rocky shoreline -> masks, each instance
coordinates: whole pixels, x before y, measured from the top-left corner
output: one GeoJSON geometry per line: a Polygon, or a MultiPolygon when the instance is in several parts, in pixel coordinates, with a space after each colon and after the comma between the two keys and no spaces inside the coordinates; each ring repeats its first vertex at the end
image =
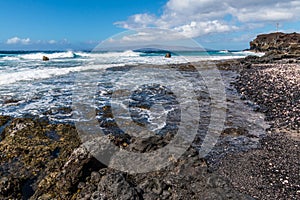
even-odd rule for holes
{"type": "MultiPolygon", "coordinates": [[[[170,164],[162,170],[138,174],[130,174],[106,167],[91,155],[81,143],[75,125],[65,124],[54,124],[44,119],[28,117],[20,118],[13,118],[0,115],[0,199],[141,199],[268,199],[300,199],[300,138],[299,134],[300,72],[299,57],[295,54],[290,55],[285,48],[281,57],[270,52],[261,58],[251,56],[244,59],[227,61],[220,61],[216,63],[226,84],[227,102],[227,116],[224,129],[217,144],[210,154],[203,158],[198,156],[199,145],[196,139],[190,148],[177,160],[169,159],[170,164]],[[264,120],[264,116],[269,125],[264,120]]],[[[126,136],[117,136],[107,135],[106,139],[124,150],[144,152],[150,152],[163,146],[169,142],[171,135],[166,135],[145,140],[133,139],[126,136]]],[[[180,66],[185,70],[190,70],[190,65],[180,66]]],[[[259,42],[255,41],[256,47],[263,49],[259,42]]],[[[267,51],[274,51],[273,47],[267,51]]]]}
{"type": "MultiPolygon", "coordinates": [[[[253,136],[242,127],[235,123],[234,109],[231,109],[229,119],[222,137],[215,150],[206,158],[200,158],[198,154],[198,147],[196,141],[179,160],[168,159],[169,165],[162,170],[139,174],[130,174],[106,167],[91,155],[81,143],[74,125],[66,124],[51,124],[48,120],[29,117],[23,118],[0,117],[1,136],[0,149],[2,153],[0,161],[0,199],[7,199],[214,199],[218,198],[227,199],[253,199],[247,195],[235,190],[230,182],[216,171],[217,165],[224,156],[233,151],[238,153],[242,148],[247,149],[256,148],[257,142],[250,140],[253,136]],[[235,142],[235,137],[242,139],[240,144],[235,142]],[[232,141],[232,145],[226,143],[232,141]]],[[[152,137],[145,141],[137,138],[130,138],[125,135],[116,137],[108,134],[106,139],[125,150],[143,152],[150,152],[162,147],[172,139],[172,135],[152,137]]],[[[190,65],[180,65],[176,67],[186,70],[193,70],[190,65]]],[[[227,75],[229,83],[235,76],[227,75]]],[[[102,112],[106,112],[110,109],[103,108],[102,112]]],[[[239,115],[240,120],[244,121],[244,117],[239,115]]],[[[233,102],[239,99],[237,98],[231,101],[233,102]]]]}
{"type": "MultiPolygon", "coordinates": [[[[250,42],[250,49],[255,51],[266,52],[264,57],[249,56],[241,60],[238,69],[235,61],[233,65],[229,63],[225,69],[237,71],[239,75],[234,83],[235,87],[240,94],[243,101],[252,107],[254,111],[264,113],[266,117],[265,119],[270,126],[267,130],[266,136],[261,139],[261,147],[255,150],[251,150],[244,153],[232,154],[222,160],[217,171],[222,175],[227,178],[234,188],[243,193],[245,193],[256,199],[300,199],[300,159],[299,155],[300,151],[300,130],[299,123],[300,79],[299,48],[300,35],[295,33],[291,34],[276,33],[259,35],[254,41],[250,42]]],[[[224,63],[219,65],[224,69],[224,63]]]]}
{"type": "Polygon", "coordinates": [[[241,62],[242,64],[238,71],[239,75],[234,85],[241,95],[241,99],[252,107],[254,111],[264,113],[266,117],[265,120],[271,125],[267,130],[267,135],[261,139],[261,147],[244,153],[232,154],[222,160],[217,171],[229,180],[238,191],[245,193],[256,199],[299,199],[300,195],[300,164],[300,159],[299,155],[300,151],[299,106],[300,96],[299,97],[300,81],[300,64],[282,64],[291,62],[282,60],[268,64],[255,64],[255,60],[251,65],[247,64],[251,58],[247,58],[241,62]]]}
{"type": "MultiPolygon", "coordinates": [[[[52,124],[45,120],[30,118],[13,119],[5,116],[0,117],[0,125],[2,129],[0,147],[1,153],[0,166],[0,199],[126,199],[275,199],[297,199],[300,194],[300,177],[297,173],[300,169],[299,164],[300,142],[295,139],[299,131],[297,121],[292,118],[299,113],[293,101],[282,108],[280,103],[276,103],[274,95],[283,94],[296,100],[299,84],[287,80],[294,80],[300,65],[254,65],[248,66],[239,61],[234,61],[225,61],[219,63],[224,80],[232,84],[227,90],[228,113],[224,131],[220,137],[220,141],[209,155],[202,159],[198,155],[196,143],[179,159],[161,171],[132,175],[108,168],[94,158],[80,143],[75,126],[64,124],[52,124]],[[264,113],[270,124],[267,134],[263,132],[265,125],[260,113],[264,113]],[[283,82],[292,84],[281,89],[277,89],[283,82]],[[264,88],[271,95],[265,95],[260,88],[264,88]],[[270,85],[270,76],[277,77],[270,85]],[[253,123],[249,120],[251,111],[254,119],[253,123]],[[283,127],[282,121],[289,122],[283,127]],[[240,96],[232,90],[240,91],[240,96]],[[286,111],[291,114],[285,116],[286,111]],[[282,79],[278,78],[280,74],[282,79]]],[[[137,142],[134,147],[142,151],[150,151],[163,145],[163,141],[156,146],[150,143],[137,142]]],[[[122,138],[108,138],[118,145],[123,146],[122,138]]]]}
{"type": "MultiPolygon", "coordinates": [[[[197,149],[192,147],[178,160],[170,160],[170,165],[162,170],[147,173],[137,174],[130,174],[106,167],[91,155],[84,146],[80,144],[75,127],[71,125],[54,125],[47,122],[29,118],[13,119],[6,117],[1,117],[1,125],[9,123],[1,134],[2,139],[0,145],[1,154],[0,173],[0,198],[3,199],[189,199],[214,199],[218,198],[227,199],[253,199],[246,195],[235,190],[226,178],[222,177],[215,171],[210,170],[207,161],[203,158],[199,158],[197,149]]],[[[134,142],[136,148],[142,151],[151,151],[151,149],[160,148],[163,143],[158,144],[141,142],[134,142]]],[[[107,138],[113,142],[120,141],[121,138],[113,138],[107,135],[107,138]]]]}

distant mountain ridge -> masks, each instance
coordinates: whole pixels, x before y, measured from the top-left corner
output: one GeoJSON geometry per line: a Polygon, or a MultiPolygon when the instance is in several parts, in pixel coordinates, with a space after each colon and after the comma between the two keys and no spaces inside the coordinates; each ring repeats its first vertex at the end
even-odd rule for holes
{"type": "Polygon", "coordinates": [[[198,46],[189,47],[187,46],[176,46],[158,45],[155,44],[151,45],[144,45],[140,44],[142,45],[123,46],[100,46],[94,49],[94,51],[122,51],[131,50],[139,52],[150,51],[156,52],[161,51],[165,51],[169,52],[176,51],[210,51],[210,49],[206,49],[202,47],[198,46]]]}

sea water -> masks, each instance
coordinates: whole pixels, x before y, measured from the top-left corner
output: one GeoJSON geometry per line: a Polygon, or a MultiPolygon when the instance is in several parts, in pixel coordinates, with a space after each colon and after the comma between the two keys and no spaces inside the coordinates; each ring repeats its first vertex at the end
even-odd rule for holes
{"type": "MultiPolygon", "coordinates": [[[[122,70],[122,67],[129,66],[135,66],[143,64],[158,65],[167,65],[208,60],[218,60],[225,59],[242,58],[253,53],[245,51],[238,51],[234,52],[226,51],[191,52],[184,51],[172,52],[172,58],[164,58],[165,52],[157,51],[133,51],[111,52],[60,51],[54,52],[47,51],[43,52],[11,51],[2,51],[0,54],[0,115],[6,115],[16,117],[32,116],[45,117],[51,121],[56,122],[72,123],[75,120],[72,108],[72,98],[74,91],[78,85],[76,82],[80,74],[93,71],[100,72],[106,76],[102,79],[98,80],[98,84],[106,80],[113,81],[116,77],[116,73],[120,73],[120,70],[115,72],[105,73],[105,71],[114,67],[122,70]],[[47,61],[42,61],[42,56],[46,56],[51,60],[47,61]]],[[[158,117],[165,116],[165,110],[158,107],[153,115],[158,117]]],[[[102,88],[102,93],[105,93],[105,88],[102,88]]],[[[126,80],[134,82],[136,80],[126,80]]]]}

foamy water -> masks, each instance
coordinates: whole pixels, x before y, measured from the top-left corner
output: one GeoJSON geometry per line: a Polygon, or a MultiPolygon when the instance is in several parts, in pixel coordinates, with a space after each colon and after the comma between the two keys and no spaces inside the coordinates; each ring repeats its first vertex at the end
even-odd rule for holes
{"type": "MultiPolygon", "coordinates": [[[[23,116],[28,114],[42,117],[46,116],[50,119],[56,121],[73,121],[72,113],[61,108],[70,108],[72,105],[72,93],[76,87],[76,80],[79,74],[87,72],[105,72],[108,68],[115,67],[123,67],[127,65],[149,64],[160,65],[193,62],[204,60],[214,60],[238,58],[244,57],[254,53],[246,52],[233,52],[223,51],[210,53],[196,52],[186,53],[188,52],[180,52],[172,54],[172,58],[165,58],[162,52],[153,53],[128,51],[120,52],[75,52],[69,51],[65,52],[0,52],[0,115],[23,116]],[[41,60],[43,56],[49,57],[50,61],[45,62],[41,60]]],[[[110,81],[116,78],[114,73],[109,73],[105,79],[110,81]]],[[[152,121],[158,120],[152,116],[155,116],[148,113],[152,121]]],[[[162,125],[157,123],[156,129],[162,125]]],[[[161,109],[156,109],[157,113],[161,109]]],[[[165,114],[160,115],[165,117],[165,114]]],[[[100,79],[99,82],[104,81],[100,79]]]]}

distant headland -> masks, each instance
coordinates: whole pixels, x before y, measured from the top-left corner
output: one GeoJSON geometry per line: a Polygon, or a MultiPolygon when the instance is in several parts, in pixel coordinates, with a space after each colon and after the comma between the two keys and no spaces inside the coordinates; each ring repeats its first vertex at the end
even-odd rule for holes
{"type": "Polygon", "coordinates": [[[277,53],[286,54],[300,55],[300,34],[295,32],[294,33],[290,33],[274,32],[276,33],[262,34],[257,36],[254,40],[250,42],[250,50],[252,50],[258,52],[265,52],[276,51],[277,53]]]}

